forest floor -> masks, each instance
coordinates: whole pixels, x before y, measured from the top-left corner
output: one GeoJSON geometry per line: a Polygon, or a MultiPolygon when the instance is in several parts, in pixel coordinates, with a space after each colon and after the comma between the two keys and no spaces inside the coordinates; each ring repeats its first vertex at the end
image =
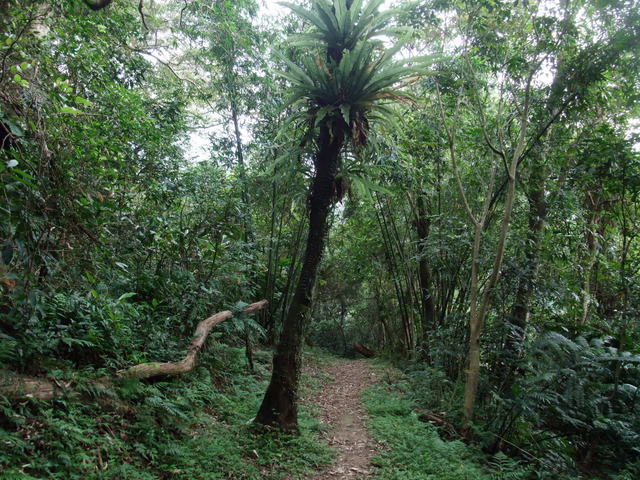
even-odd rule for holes
{"type": "MultiPolygon", "coordinates": [[[[324,433],[325,440],[337,453],[334,462],[321,471],[309,476],[306,480],[332,480],[366,478],[372,475],[371,462],[379,447],[368,432],[365,424],[366,414],[361,399],[362,392],[376,383],[378,378],[366,360],[338,360],[322,367],[322,374],[331,378],[330,381],[305,400],[318,405],[320,409],[320,420],[327,428],[324,433]]],[[[315,375],[319,372],[309,372],[315,375]]]]}
{"type": "Polygon", "coordinates": [[[508,472],[513,476],[497,475],[477,451],[459,440],[442,440],[435,425],[421,421],[416,413],[416,405],[407,390],[407,378],[401,371],[384,361],[350,360],[324,357],[318,361],[307,362],[305,369],[307,377],[314,380],[308,394],[303,396],[303,403],[309,410],[309,414],[321,422],[321,430],[324,442],[334,450],[334,459],[326,466],[302,478],[306,480],[460,480],[488,480],[494,478],[526,478],[530,471],[514,462],[508,472]]]}

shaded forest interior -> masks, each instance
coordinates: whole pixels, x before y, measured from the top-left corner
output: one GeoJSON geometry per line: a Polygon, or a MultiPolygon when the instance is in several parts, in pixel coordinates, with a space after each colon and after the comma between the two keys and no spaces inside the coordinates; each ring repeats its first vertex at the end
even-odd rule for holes
{"type": "Polygon", "coordinates": [[[369,358],[357,371],[376,372],[360,396],[371,436],[380,447],[366,474],[378,479],[640,479],[640,5],[638,1],[562,0],[275,1],[0,0],[0,479],[303,479],[332,462],[315,406],[303,400],[329,385],[325,371],[348,372],[349,367],[333,367],[336,357],[369,358]]]}

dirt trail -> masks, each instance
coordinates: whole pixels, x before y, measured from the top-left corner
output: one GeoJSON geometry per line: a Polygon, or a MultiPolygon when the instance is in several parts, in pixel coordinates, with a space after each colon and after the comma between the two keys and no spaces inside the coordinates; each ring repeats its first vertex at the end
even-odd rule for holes
{"type": "Polygon", "coordinates": [[[371,475],[371,460],[377,449],[365,426],[365,411],[360,398],[362,391],[377,381],[376,375],[369,367],[366,360],[354,360],[350,361],[339,361],[324,368],[324,372],[334,380],[308,399],[321,407],[321,420],[328,428],[324,435],[328,444],[337,450],[338,454],[335,462],[323,471],[309,476],[307,480],[331,480],[367,478],[371,475]]]}

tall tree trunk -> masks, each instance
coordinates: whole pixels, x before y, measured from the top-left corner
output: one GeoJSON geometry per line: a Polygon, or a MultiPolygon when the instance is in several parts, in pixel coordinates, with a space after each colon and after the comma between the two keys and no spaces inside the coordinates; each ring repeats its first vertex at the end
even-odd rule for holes
{"type": "MultiPolygon", "coordinates": [[[[531,82],[537,67],[530,71],[524,92],[524,103],[520,112],[518,139],[512,154],[510,163],[508,167],[504,210],[497,244],[494,251],[495,257],[491,272],[481,292],[478,271],[482,234],[487,223],[491,205],[491,200],[496,174],[496,163],[492,168],[491,176],[480,219],[476,218],[469,205],[459,172],[456,159],[453,134],[447,129],[453,172],[466,211],[475,228],[470,287],[469,342],[469,354],[463,402],[463,414],[468,428],[473,417],[480,375],[480,356],[481,352],[480,339],[484,322],[491,304],[493,291],[499,279],[506,246],[506,239],[514,204],[517,168],[525,149],[529,117],[531,82]]],[[[444,118],[444,110],[440,102],[441,113],[444,118]]],[[[506,155],[502,151],[502,159],[506,161],[506,155]]]]}
{"type": "Polygon", "coordinates": [[[275,179],[272,183],[271,207],[269,243],[267,251],[267,271],[265,276],[264,291],[263,295],[270,303],[271,307],[263,312],[261,323],[265,329],[267,340],[272,339],[273,328],[274,324],[273,309],[273,289],[272,287],[275,283],[275,266],[278,258],[278,254],[277,250],[280,245],[280,236],[283,216],[280,217],[278,233],[278,242],[275,241],[276,211],[277,187],[275,179]]]}
{"type": "Polygon", "coordinates": [[[343,356],[347,356],[348,350],[347,339],[345,329],[346,317],[347,311],[345,299],[341,296],[339,300],[340,304],[340,321],[339,325],[343,346],[343,356]]]}
{"type": "MultiPolygon", "coordinates": [[[[402,354],[408,357],[413,347],[413,341],[411,331],[411,322],[409,304],[410,298],[408,301],[401,283],[402,277],[402,272],[399,263],[396,259],[396,250],[393,246],[393,240],[389,226],[386,217],[383,203],[377,197],[378,207],[375,212],[380,229],[384,247],[384,251],[388,266],[391,279],[392,280],[398,303],[398,307],[402,323],[403,340],[402,347],[402,354]]],[[[400,257],[402,252],[399,252],[400,257]]]]}
{"type": "MultiPolygon", "coordinates": [[[[530,312],[530,305],[538,273],[540,249],[547,215],[548,200],[545,192],[548,173],[546,166],[547,152],[550,147],[547,142],[551,134],[552,129],[561,112],[568,107],[568,103],[562,104],[562,94],[564,90],[563,75],[564,55],[559,51],[555,67],[556,72],[546,102],[545,108],[547,115],[548,126],[538,137],[534,142],[540,144],[540,154],[534,154],[531,160],[531,176],[529,180],[528,191],[529,212],[528,217],[528,230],[525,247],[525,261],[522,273],[518,281],[514,302],[508,319],[510,326],[505,346],[505,359],[509,364],[502,370],[504,375],[504,387],[509,387],[515,378],[513,374],[515,362],[520,353],[530,312]]],[[[570,7],[570,0],[560,0],[560,6],[563,11],[564,25],[560,35],[565,35],[572,18],[572,11],[570,7]]]]}
{"type": "MultiPolygon", "coordinates": [[[[626,207],[627,201],[626,196],[627,162],[623,162],[623,183],[622,194],[620,198],[620,205],[622,221],[621,232],[622,237],[621,254],[619,269],[619,280],[620,286],[619,297],[621,297],[620,305],[621,319],[622,323],[619,328],[618,337],[618,354],[624,352],[626,346],[625,341],[627,337],[627,331],[629,323],[628,307],[629,293],[629,277],[627,271],[627,259],[631,243],[636,235],[631,233],[629,228],[626,207]]],[[[614,389],[610,396],[610,401],[617,395],[621,378],[623,362],[617,361],[614,376],[614,389]]]]}
{"type": "Polygon", "coordinates": [[[583,273],[582,309],[582,313],[580,321],[580,325],[587,325],[591,311],[592,297],[592,288],[591,283],[593,271],[596,264],[599,250],[599,246],[598,235],[599,237],[602,218],[601,209],[601,203],[597,195],[591,192],[587,192],[586,202],[589,215],[585,231],[585,244],[587,253],[583,273]]]}
{"type": "MultiPolygon", "coordinates": [[[[251,226],[250,217],[250,211],[248,205],[248,198],[246,176],[242,141],[239,123],[239,119],[235,88],[232,89],[231,109],[232,121],[234,126],[234,130],[236,146],[236,154],[241,193],[241,198],[243,206],[243,221],[244,239],[246,246],[254,242],[254,234],[251,226]]],[[[253,352],[251,344],[251,336],[249,328],[246,324],[244,327],[243,338],[245,349],[245,354],[250,372],[254,372],[254,367],[253,352]]],[[[248,282],[249,289],[252,290],[256,282],[256,270],[253,260],[252,262],[248,282]]]]}
{"type": "Polygon", "coordinates": [[[335,179],[338,169],[340,152],[344,143],[344,131],[338,128],[330,131],[326,125],[321,127],[318,142],[318,150],[315,161],[315,176],[313,180],[309,202],[309,229],[303,263],[300,275],[273,360],[272,376],[255,421],[264,425],[273,426],[288,432],[297,432],[297,393],[301,363],[300,357],[304,325],[311,307],[313,290],[328,231],[328,217],[332,208],[335,185],[335,179]]]}
{"type": "Polygon", "coordinates": [[[436,314],[435,304],[432,292],[432,276],[428,261],[426,257],[426,242],[428,238],[430,227],[430,221],[427,212],[427,207],[424,198],[419,194],[416,200],[416,213],[415,224],[418,237],[418,242],[417,249],[419,257],[418,270],[421,304],[422,335],[424,340],[428,331],[435,328],[436,314]]]}
{"type": "Polygon", "coordinates": [[[528,218],[528,230],[526,240],[524,265],[518,282],[514,302],[508,319],[509,325],[505,347],[505,360],[509,363],[503,371],[505,375],[505,382],[510,386],[514,377],[512,374],[515,361],[519,356],[530,311],[530,306],[538,271],[540,248],[547,212],[547,201],[545,190],[547,175],[544,167],[541,162],[535,160],[532,164],[532,174],[530,181],[528,196],[529,207],[528,218]]]}

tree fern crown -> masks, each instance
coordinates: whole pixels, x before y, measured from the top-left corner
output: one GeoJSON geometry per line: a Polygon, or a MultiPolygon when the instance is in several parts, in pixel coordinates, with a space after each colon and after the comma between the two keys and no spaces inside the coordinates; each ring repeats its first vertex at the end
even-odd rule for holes
{"type": "Polygon", "coordinates": [[[292,44],[312,51],[313,55],[305,55],[300,65],[284,58],[288,71],[279,73],[292,83],[292,94],[288,104],[303,106],[301,110],[292,116],[291,121],[306,121],[310,130],[326,125],[333,131],[340,127],[355,145],[364,145],[367,139],[370,120],[388,121],[394,114],[387,104],[391,101],[406,101],[410,97],[405,93],[401,93],[399,89],[424,72],[427,58],[395,60],[394,55],[401,49],[402,45],[387,49],[379,38],[384,32],[394,11],[378,12],[378,8],[383,0],[372,0],[365,4],[364,0],[314,0],[310,9],[286,2],[282,3],[312,26],[311,32],[292,37],[292,44]]]}

